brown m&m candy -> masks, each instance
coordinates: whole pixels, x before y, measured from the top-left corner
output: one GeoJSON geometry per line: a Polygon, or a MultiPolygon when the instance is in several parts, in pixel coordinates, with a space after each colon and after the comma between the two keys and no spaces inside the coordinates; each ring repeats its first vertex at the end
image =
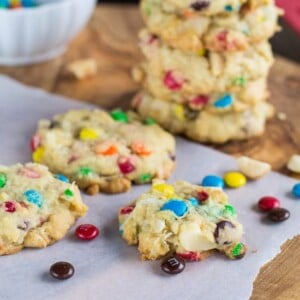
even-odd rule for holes
{"type": "Polygon", "coordinates": [[[185,268],[185,261],[181,258],[175,255],[173,256],[168,257],[162,261],[161,267],[163,271],[169,274],[173,275],[181,273],[185,268]]]}
{"type": "Polygon", "coordinates": [[[50,269],[50,275],[54,278],[59,280],[63,280],[68,279],[74,275],[75,270],[72,264],[71,264],[67,262],[57,262],[51,266],[50,269]]]}
{"type": "Polygon", "coordinates": [[[286,209],[278,207],[279,208],[275,208],[269,211],[268,215],[268,219],[274,222],[282,222],[286,220],[290,217],[290,212],[286,209]]]}

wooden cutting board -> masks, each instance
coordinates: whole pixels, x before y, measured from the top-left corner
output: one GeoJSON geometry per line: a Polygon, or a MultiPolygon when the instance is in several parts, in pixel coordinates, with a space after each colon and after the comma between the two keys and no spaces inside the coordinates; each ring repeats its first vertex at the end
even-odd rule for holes
{"type": "MultiPolygon", "coordinates": [[[[35,66],[14,68],[0,67],[0,72],[8,75],[26,84],[40,87],[48,91],[79,99],[86,102],[98,104],[106,108],[119,107],[128,107],[130,100],[138,87],[132,80],[130,76],[130,68],[142,58],[137,46],[137,32],[142,26],[142,20],[135,6],[103,5],[98,7],[86,29],[72,42],[68,51],[65,55],[52,61],[35,66]],[[73,60],[92,57],[96,59],[99,67],[99,71],[96,77],[81,81],[77,81],[69,77],[66,72],[66,65],[73,60]]],[[[269,78],[271,94],[270,101],[274,104],[278,111],[286,116],[286,120],[281,120],[276,116],[269,123],[265,134],[261,137],[242,142],[232,142],[222,146],[212,146],[224,152],[234,155],[244,154],[271,163],[274,170],[292,176],[296,176],[287,171],[285,166],[290,156],[295,153],[300,153],[300,66],[278,56],[269,78]]],[[[294,300],[300,300],[300,236],[285,244],[281,253],[274,261],[263,267],[254,284],[252,300],[277,300],[281,299],[294,300]]],[[[231,299],[235,300],[233,294],[231,299]]],[[[269,187],[270,192],[273,187],[269,187]]]]}

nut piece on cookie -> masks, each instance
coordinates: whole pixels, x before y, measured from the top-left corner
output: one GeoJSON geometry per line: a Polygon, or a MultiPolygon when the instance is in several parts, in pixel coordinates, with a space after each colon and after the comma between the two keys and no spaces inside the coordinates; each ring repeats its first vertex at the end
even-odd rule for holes
{"type": "Polygon", "coordinates": [[[71,184],[66,177],[59,174],[55,175],[49,172],[47,167],[37,164],[29,163],[24,165],[18,164],[8,167],[4,166],[0,166],[0,255],[4,255],[16,253],[25,247],[43,248],[63,238],[78,217],[84,216],[88,208],[82,201],[79,189],[75,184],[71,184]]]}
{"type": "Polygon", "coordinates": [[[288,170],[289,170],[296,173],[300,173],[300,155],[293,155],[289,160],[287,166],[288,170]]]}
{"type": "Polygon", "coordinates": [[[80,80],[95,76],[97,72],[97,64],[95,60],[90,58],[89,59],[85,59],[77,60],[71,63],[67,66],[67,71],[71,74],[75,76],[76,78],[80,80]]]}
{"type": "Polygon", "coordinates": [[[130,190],[132,182],[139,184],[149,183],[154,179],[168,179],[175,166],[175,138],[154,123],[147,120],[142,123],[137,115],[131,112],[125,112],[120,109],[115,109],[109,113],[101,110],[75,110],[56,116],[51,120],[43,120],[39,122],[38,128],[31,141],[32,154],[34,162],[41,163],[48,166],[52,172],[62,174],[71,180],[76,182],[80,188],[90,195],[94,195],[100,192],[111,194],[122,193],[130,190]]]}
{"type": "Polygon", "coordinates": [[[250,179],[254,179],[252,180],[258,179],[264,176],[271,171],[271,167],[270,164],[253,159],[250,158],[245,156],[242,156],[236,159],[239,168],[242,173],[250,179]]]}
{"type": "Polygon", "coordinates": [[[231,259],[241,258],[246,252],[246,247],[241,242],[243,231],[243,227],[237,220],[237,214],[233,206],[229,204],[225,193],[221,189],[207,188],[190,184],[181,180],[171,185],[167,184],[162,181],[155,181],[149,191],[142,195],[131,204],[120,209],[118,215],[120,227],[120,232],[125,241],[130,245],[137,245],[142,259],[147,260],[155,260],[174,253],[179,256],[187,260],[194,261],[201,260],[212,254],[214,250],[218,250],[231,259]],[[204,201],[202,196],[204,192],[207,196],[204,201]]]}

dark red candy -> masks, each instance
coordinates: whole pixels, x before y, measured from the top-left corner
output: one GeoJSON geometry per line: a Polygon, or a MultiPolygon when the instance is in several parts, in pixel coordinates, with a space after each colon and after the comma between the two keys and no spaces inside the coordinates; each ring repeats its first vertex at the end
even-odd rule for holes
{"type": "Polygon", "coordinates": [[[122,215],[129,214],[134,210],[134,207],[132,206],[127,206],[129,207],[125,207],[120,210],[120,214],[122,215]]]}
{"type": "Polygon", "coordinates": [[[10,201],[6,201],[4,204],[5,211],[11,213],[15,212],[16,210],[15,203],[10,201]]]}
{"type": "Polygon", "coordinates": [[[193,252],[191,251],[189,252],[181,253],[177,253],[176,255],[181,258],[187,261],[200,261],[201,259],[201,254],[197,252],[193,252]]]}
{"type": "Polygon", "coordinates": [[[205,201],[209,198],[209,194],[207,192],[203,191],[202,191],[197,194],[197,198],[200,202],[204,202],[205,201]]]}
{"type": "Polygon", "coordinates": [[[191,4],[191,8],[192,8],[196,11],[200,11],[205,9],[210,5],[210,1],[204,0],[198,0],[200,1],[195,1],[195,2],[191,4]]]}
{"type": "Polygon", "coordinates": [[[171,71],[167,71],[164,77],[164,85],[169,88],[169,89],[173,91],[177,91],[181,89],[183,85],[185,80],[177,74],[174,73],[176,72],[171,71]]]}
{"type": "Polygon", "coordinates": [[[124,174],[127,174],[133,172],[135,169],[135,167],[132,161],[128,158],[120,158],[118,162],[119,167],[120,171],[124,174]]]}
{"type": "Polygon", "coordinates": [[[53,278],[57,279],[62,280],[68,279],[73,276],[75,271],[73,265],[67,262],[57,262],[51,266],[50,270],[50,274],[53,278]]]}
{"type": "Polygon", "coordinates": [[[97,227],[91,224],[82,224],[77,227],[75,233],[78,238],[82,240],[86,240],[87,241],[95,239],[99,234],[99,231],[97,227]]]}
{"type": "Polygon", "coordinates": [[[185,263],[184,259],[180,258],[179,256],[175,255],[176,256],[172,256],[168,257],[162,261],[161,267],[163,271],[169,274],[173,275],[181,273],[185,268],[185,263]]]}
{"type": "Polygon", "coordinates": [[[281,208],[278,207],[273,209],[268,212],[268,219],[274,222],[282,222],[286,220],[290,217],[290,213],[287,209],[281,208]]]}
{"type": "Polygon", "coordinates": [[[280,202],[277,198],[269,196],[265,196],[259,200],[258,205],[259,209],[264,212],[267,212],[274,208],[280,207],[280,202]]]}

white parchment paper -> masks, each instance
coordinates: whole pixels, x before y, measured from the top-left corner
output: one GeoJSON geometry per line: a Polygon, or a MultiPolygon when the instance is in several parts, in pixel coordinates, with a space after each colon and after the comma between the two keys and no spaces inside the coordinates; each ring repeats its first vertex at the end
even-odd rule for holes
{"type": "MultiPolygon", "coordinates": [[[[245,241],[249,246],[249,252],[243,260],[231,261],[219,254],[200,263],[188,263],[184,272],[175,276],[166,276],[160,269],[160,262],[143,262],[138,259],[137,248],[127,246],[118,234],[117,212],[119,207],[128,203],[137,196],[149,188],[149,186],[135,186],[129,193],[109,196],[101,195],[93,197],[84,196],[84,200],[90,208],[86,217],[78,220],[77,225],[83,223],[92,223],[100,228],[101,234],[95,241],[85,242],[75,240],[73,227],[63,240],[45,249],[37,250],[26,249],[15,255],[0,257],[0,300],[32,299],[60,299],[64,300],[73,299],[137,299],[165,299],[244,300],[250,297],[254,280],[261,266],[273,258],[280,250],[280,245],[300,232],[300,203],[289,194],[295,181],[276,173],[271,174],[238,190],[228,190],[232,203],[236,208],[245,231],[245,241]],[[269,224],[263,220],[263,215],[255,211],[254,207],[258,199],[266,195],[273,195],[281,199],[282,206],[292,211],[289,221],[279,224],[269,224]],[[70,261],[75,267],[75,276],[66,281],[57,281],[51,278],[48,273],[49,268],[55,261],[70,261]]],[[[60,113],[72,108],[87,107],[87,105],[58,96],[48,94],[40,90],[23,86],[5,77],[0,76],[0,164],[10,164],[29,161],[31,157],[28,145],[29,140],[39,119],[50,118],[53,114],[60,113]]],[[[177,146],[178,167],[170,181],[184,179],[194,183],[201,182],[202,177],[208,174],[216,174],[221,175],[225,172],[236,168],[235,160],[231,157],[178,137],[177,146]]]]}

